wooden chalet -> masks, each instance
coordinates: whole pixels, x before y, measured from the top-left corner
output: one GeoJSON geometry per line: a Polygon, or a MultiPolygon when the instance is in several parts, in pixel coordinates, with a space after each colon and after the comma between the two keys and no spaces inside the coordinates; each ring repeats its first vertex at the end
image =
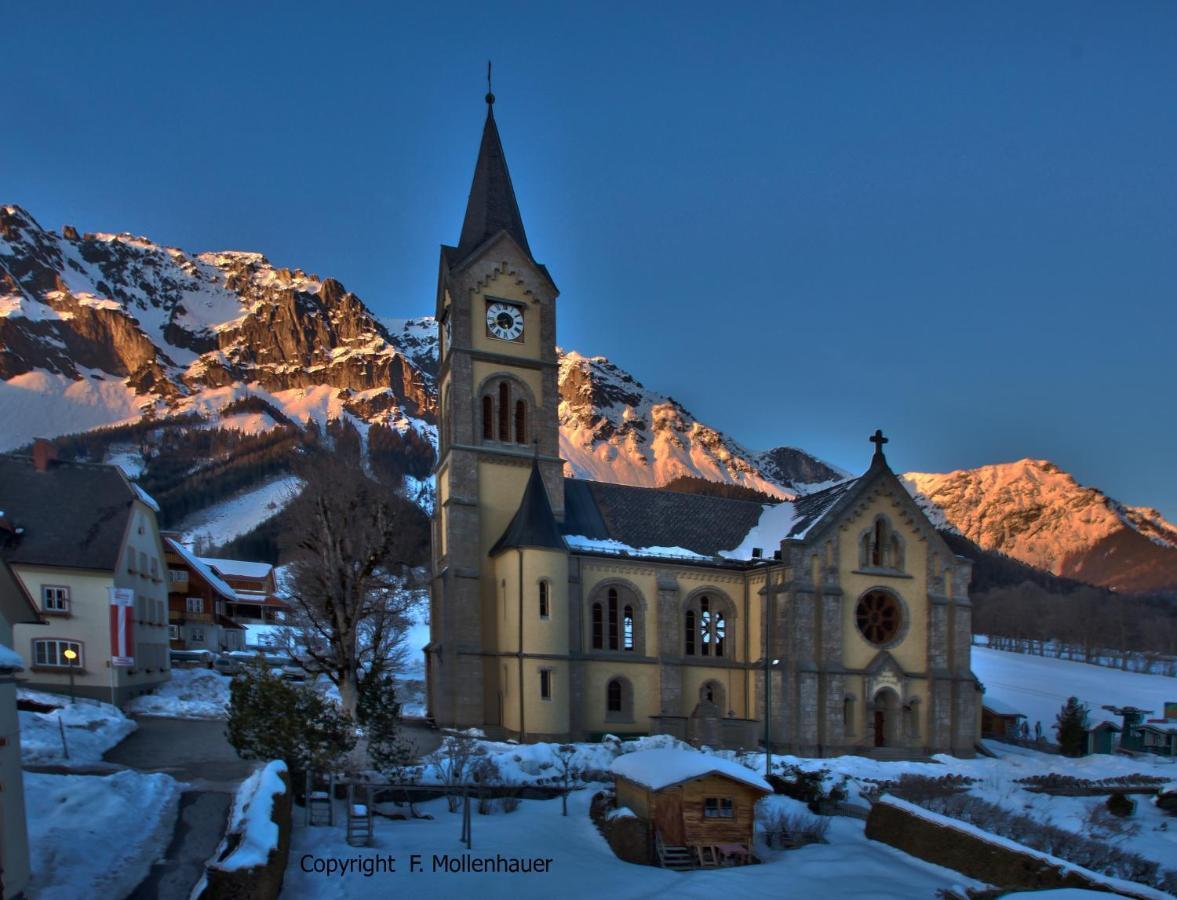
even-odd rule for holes
{"type": "Polygon", "coordinates": [[[756,802],[773,790],[758,774],[738,763],[691,750],[657,749],[626,754],[616,759],[612,766],[618,807],[625,807],[646,824],[658,863],[669,868],[689,868],[752,863],[756,802]]]}

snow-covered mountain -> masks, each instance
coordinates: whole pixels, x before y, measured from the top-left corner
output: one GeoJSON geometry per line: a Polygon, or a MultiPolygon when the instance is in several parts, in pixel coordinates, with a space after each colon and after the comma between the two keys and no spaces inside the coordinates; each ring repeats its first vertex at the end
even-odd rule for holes
{"type": "Polygon", "coordinates": [[[258,253],[222,252],[192,254],[127,234],[80,234],[67,226],[60,234],[44,229],[19,206],[0,207],[0,406],[8,424],[0,438],[5,450],[38,436],[77,431],[149,415],[157,417],[187,413],[215,416],[228,404],[249,394],[257,395],[296,423],[351,415],[360,420],[405,424],[433,417],[435,406],[429,377],[390,341],[390,336],[359,299],[336,280],[273,266],[258,253]]]}
{"type": "MultiPolygon", "coordinates": [[[[361,440],[376,423],[435,442],[437,329],[432,317],[381,321],[337,280],[271,265],[261,254],[240,252],[191,253],[127,234],[79,234],[75,229],[45,230],[19,206],[0,208],[0,452],[25,444],[37,436],[53,437],[120,423],[155,421],[225,427],[256,436],[280,427],[297,436],[309,418],[322,427],[334,419],[357,429],[361,440]]],[[[947,474],[909,473],[912,492],[938,522],[980,545],[1057,574],[1125,590],[1177,587],[1177,529],[1152,509],[1123,506],[1047,462],[1027,461],[947,474]]],[[[780,498],[812,490],[847,474],[795,447],[753,451],[696,418],[675,399],[646,387],[610,360],[563,351],[559,370],[561,447],[572,475],[652,487],[685,477],[742,485],[780,498]]],[[[271,453],[265,466],[245,460],[215,502],[238,502],[289,474],[271,459],[276,450],[248,442],[221,455],[271,453]]],[[[174,506],[198,526],[218,510],[193,508],[221,470],[197,464],[157,478],[180,490],[186,477],[192,489],[174,506]]],[[[167,439],[143,448],[144,430],[124,429],[109,439],[105,458],[126,461],[136,474],[170,445],[167,439]]],[[[401,453],[400,444],[382,436],[383,453],[401,453]]],[[[198,452],[189,435],[184,452],[198,452]]]]}
{"type": "Polygon", "coordinates": [[[1094,488],[1081,485],[1069,474],[1047,460],[1024,460],[943,474],[907,473],[904,477],[915,499],[934,516],[985,549],[994,550],[1055,574],[1121,590],[1147,590],[1177,586],[1177,527],[1166,521],[1156,509],[1123,505],[1094,488]]]}

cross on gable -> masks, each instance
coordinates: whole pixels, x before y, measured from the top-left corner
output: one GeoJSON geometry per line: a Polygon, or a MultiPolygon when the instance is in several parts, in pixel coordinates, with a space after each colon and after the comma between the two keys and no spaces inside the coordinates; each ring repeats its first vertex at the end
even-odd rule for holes
{"type": "Polygon", "coordinates": [[[876,445],[875,453],[881,455],[882,453],[882,445],[890,441],[885,437],[880,429],[876,429],[876,432],[868,440],[876,445]]]}

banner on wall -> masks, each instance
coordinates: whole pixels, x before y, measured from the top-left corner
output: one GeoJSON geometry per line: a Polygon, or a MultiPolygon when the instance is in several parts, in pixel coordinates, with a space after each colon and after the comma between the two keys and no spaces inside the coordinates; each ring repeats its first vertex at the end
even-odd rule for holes
{"type": "Polygon", "coordinates": [[[135,599],[133,590],[122,588],[110,588],[111,663],[112,667],[134,667],[134,653],[133,636],[135,599]]]}

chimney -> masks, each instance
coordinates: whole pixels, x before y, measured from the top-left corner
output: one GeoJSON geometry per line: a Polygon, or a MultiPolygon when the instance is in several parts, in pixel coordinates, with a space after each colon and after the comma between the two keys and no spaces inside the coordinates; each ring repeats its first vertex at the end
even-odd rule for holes
{"type": "Polygon", "coordinates": [[[57,450],[54,444],[49,440],[42,438],[37,438],[34,443],[32,450],[32,456],[34,467],[38,472],[45,472],[49,467],[49,463],[57,459],[57,450]]]}

